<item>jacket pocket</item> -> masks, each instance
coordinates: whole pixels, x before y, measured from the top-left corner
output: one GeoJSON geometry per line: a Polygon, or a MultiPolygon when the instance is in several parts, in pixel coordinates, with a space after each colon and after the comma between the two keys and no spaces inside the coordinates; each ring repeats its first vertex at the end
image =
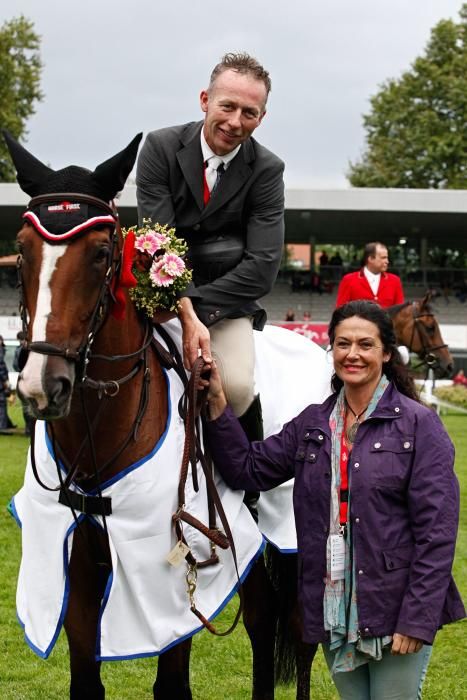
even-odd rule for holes
{"type": "Polygon", "coordinates": [[[408,480],[410,473],[414,451],[414,439],[412,435],[402,436],[383,436],[380,438],[376,438],[370,443],[369,454],[369,467],[370,481],[374,487],[396,489],[403,490],[408,480]]]}
{"type": "Polygon", "coordinates": [[[300,442],[295,455],[295,460],[302,463],[314,463],[318,460],[319,453],[325,441],[325,436],[322,430],[314,428],[305,428],[303,431],[300,442]]]}
{"type": "Polygon", "coordinates": [[[371,446],[370,451],[372,453],[388,452],[398,454],[412,454],[414,447],[414,440],[413,436],[400,436],[396,437],[383,437],[374,441],[371,446]]]}
{"type": "Polygon", "coordinates": [[[383,551],[383,558],[386,571],[391,571],[410,567],[412,559],[413,549],[413,544],[409,543],[393,549],[383,551]]]}

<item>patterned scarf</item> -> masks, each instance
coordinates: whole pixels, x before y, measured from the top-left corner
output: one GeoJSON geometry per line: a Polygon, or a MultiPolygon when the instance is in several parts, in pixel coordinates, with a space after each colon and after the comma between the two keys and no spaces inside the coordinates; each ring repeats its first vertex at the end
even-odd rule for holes
{"type": "MultiPolygon", "coordinates": [[[[391,637],[363,639],[358,634],[358,613],[356,600],[355,565],[352,549],[352,532],[350,518],[347,519],[347,535],[345,539],[345,578],[337,581],[331,580],[330,537],[327,543],[327,571],[324,598],[324,627],[330,634],[330,650],[336,652],[331,673],[342,671],[351,671],[370,660],[381,660],[382,648],[391,641],[391,637]]],[[[345,415],[346,411],[344,392],[342,387],[329,420],[331,435],[331,466],[332,476],[331,487],[330,536],[340,533],[339,503],[341,446],[342,436],[345,427],[345,415]]],[[[365,415],[365,421],[371,416],[390,381],[383,374],[373,395],[365,415]]],[[[351,486],[349,482],[348,513],[350,514],[351,486]]]]}

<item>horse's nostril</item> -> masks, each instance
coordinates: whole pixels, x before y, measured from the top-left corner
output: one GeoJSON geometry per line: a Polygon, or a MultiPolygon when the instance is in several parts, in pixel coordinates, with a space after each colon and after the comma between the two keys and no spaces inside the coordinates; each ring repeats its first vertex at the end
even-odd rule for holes
{"type": "Polygon", "coordinates": [[[72,388],[72,383],[68,378],[64,377],[58,377],[53,380],[50,384],[48,393],[50,401],[54,403],[59,405],[62,403],[67,401],[70,395],[72,388]]]}

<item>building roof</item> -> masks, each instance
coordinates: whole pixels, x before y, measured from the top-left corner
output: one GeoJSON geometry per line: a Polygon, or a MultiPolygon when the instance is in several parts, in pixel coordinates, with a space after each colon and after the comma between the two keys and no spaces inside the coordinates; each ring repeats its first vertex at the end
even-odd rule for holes
{"type": "MultiPolygon", "coordinates": [[[[291,243],[306,243],[313,239],[316,243],[347,244],[351,243],[362,245],[371,240],[380,240],[389,245],[396,245],[401,237],[407,238],[409,245],[417,246],[421,238],[426,238],[429,245],[438,245],[463,249],[467,248],[467,192],[463,190],[435,190],[351,188],[338,190],[286,189],[286,242],[291,243]]],[[[2,183],[0,187],[0,239],[13,239],[29,198],[16,184],[2,183]]],[[[122,224],[128,226],[137,222],[136,204],[136,185],[127,185],[120,196],[118,203],[122,224]]]]}

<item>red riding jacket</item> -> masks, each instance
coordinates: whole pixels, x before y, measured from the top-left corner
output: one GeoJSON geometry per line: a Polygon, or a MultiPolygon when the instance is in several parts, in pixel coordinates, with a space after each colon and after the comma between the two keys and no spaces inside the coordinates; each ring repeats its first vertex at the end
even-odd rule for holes
{"type": "Polygon", "coordinates": [[[404,298],[401,281],[397,275],[390,273],[381,273],[379,288],[377,294],[374,294],[362,269],[356,272],[346,274],[342,279],[339,285],[337,296],[336,308],[350,301],[359,300],[369,300],[374,301],[384,308],[403,303],[404,298]]]}

